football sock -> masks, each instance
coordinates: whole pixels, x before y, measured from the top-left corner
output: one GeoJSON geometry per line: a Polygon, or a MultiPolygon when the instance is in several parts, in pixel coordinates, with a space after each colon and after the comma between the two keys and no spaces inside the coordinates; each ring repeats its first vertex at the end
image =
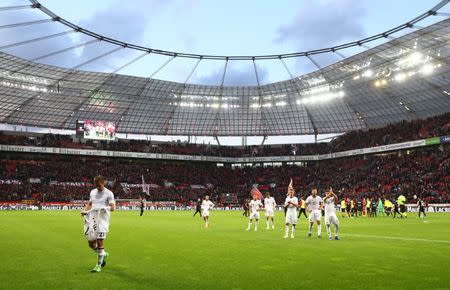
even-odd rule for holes
{"type": "Polygon", "coordinates": [[[327,233],[329,237],[331,237],[331,233],[330,224],[327,224],[326,227],[327,233]]]}
{"type": "Polygon", "coordinates": [[[308,233],[311,234],[313,225],[314,224],[310,223],[308,233]]]}
{"type": "Polygon", "coordinates": [[[294,236],[296,227],[297,226],[293,224],[292,227],[291,235],[294,236]]]}
{"type": "Polygon", "coordinates": [[[339,226],[340,225],[335,225],[335,232],[334,233],[336,237],[338,236],[339,226]]]}
{"type": "Polygon", "coordinates": [[[102,264],[104,259],[105,253],[105,252],[104,248],[98,248],[97,250],[98,256],[98,260],[97,264],[100,265],[102,264]]]}
{"type": "Polygon", "coordinates": [[[257,230],[259,221],[255,221],[255,230],[257,230]]]}
{"type": "Polygon", "coordinates": [[[285,228],[285,235],[287,236],[289,232],[289,225],[286,225],[285,228]]]}
{"type": "Polygon", "coordinates": [[[321,234],[321,225],[318,225],[318,236],[322,235],[321,234]]]}

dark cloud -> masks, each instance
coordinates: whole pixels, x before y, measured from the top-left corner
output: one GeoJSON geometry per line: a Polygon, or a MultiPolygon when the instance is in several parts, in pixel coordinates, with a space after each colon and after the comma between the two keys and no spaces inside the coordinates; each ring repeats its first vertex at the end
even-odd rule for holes
{"type": "Polygon", "coordinates": [[[308,1],[303,4],[297,14],[292,23],[279,28],[277,38],[274,40],[279,43],[288,42],[294,42],[299,50],[308,50],[328,47],[350,39],[354,40],[364,35],[364,30],[362,26],[362,18],[366,15],[365,1],[347,0],[341,0],[339,1],[308,1]]]}
{"type": "MultiPolygon", "coordinates": [[[[306,1],[301,5],[300,9],[292,22],[279,28],[277,38],[273,41],[279,44],[290,42],[294,44],[297,51],[303,51],[328,47],[361,38],[365,35],[362,23],[363,18],[366,14],[366,2],[363,0],[340,0],[338,1],[306,1]]],[[[296,61],[296,68],[297,74],[318,70],[308,59],[296,61]]],[[[331,53],[312,57],[321,66],[326,66],[338,60],[336,56],[331,53]]]]}
{"type": "MultiPolygon", "coordinates": [[[[126,42],[145,46],[144,41],[145,32],[147,27],[150,22],[152,14],[159,13],[168,6],[171,0],[151,0],[149,1],[140,0],[136,1],[131,1],[125,5],[120,4],[121,2],[114,3],[106,9],[98,11],[90,18],[79,22],[79,26],[105,36],[126,42]]],[[[81,53],[80,58],[84,60],[93,58],[113,49],[115,47],[101,43],[100,45],[95,44],[84,48],[81,53]]],[[[123,58],[124,54],[114,53],[104,58],[99,64],[106,61],[110,63],[123,58]]],[[[91,38],[85,36],[81,39],[86,40],[91,38]]]]}
{"type": "MultiPolygon", "coordinates": [[[[136,44],[143,44],[145,30],[151,19],[151,14],[160,13],[172,0],[138,0],[122,5],[118,2],[112,2],[108,8],[98,11],[91,17],[75,24],[99,34],[136,44]]],[[[3,51],[25,58],[30,59],[92,40],[93,38],[79,34],[79,39],[74,38],[67,35],[60,37],[21,46],[17,46],[3,51]]],[[[44,59],[40,62],[63,67],[73,67],[113,49],[112,45],[103,42],[89,45],[76,50],[72,50],[44,59]]],[[[35,25],[29,27],[0,30],[1,45],[9,44],[69,30],[70,29],[58,23],[43,24],[35,25]]],[[[124,51],[120,50],[81,69],[103,70],[110,71],[123,64],[133,53],[128,50],[124,51]]],[[[45,19],[47,16],[38,10],[25,10],[20,12],[2,13],[1,24],[8,24],[40,19],[45,19]]]]}

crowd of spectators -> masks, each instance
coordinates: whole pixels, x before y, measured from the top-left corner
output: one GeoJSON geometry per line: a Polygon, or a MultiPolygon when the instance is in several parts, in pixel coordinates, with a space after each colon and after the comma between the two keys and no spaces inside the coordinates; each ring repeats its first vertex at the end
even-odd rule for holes
{"type": "Polygon", "coordinates": [[[161,143],[149,141],[120,139],[116,141],[110,141],[74,140],[71,136],[47,134],[39,136],[11,135],[0,133],[0,144],[72,148],[79,149],[91,149],[138,152],[175,154],[232,157],[269,156],[308,155],[331,153],[348,150],[364,148],[433,137],[450,135],[450,113],[442,115],[424,120],[405,121],[376,129],[352,131],[342,135],[327,143],[326,142],[307,144],[268,145],[237,147],[186,143],[181,142],[161,143]]]}
{"type": "Polygon", "coordinates": [[[120,199],[136,199],[143,189],[126,185],[142,184],[142,175],[147,183],[151,184],[149,200],[158,201],[176,201],[180,203],[187,203],[206,194],[212,195],[213,199],[220,202],[227,193],[236,196],[240,203],[246,198],[255,183],[262,192],[270,191],[279,203],[284,199],[290,178],[292,178],[297,193],[304,197],[310,192],[312,186],[317,186],[322,194],[330,185],[340,197],[353,197],[397,196],[402,192],[410,201],[414,195],[421,196],[428,202],[450,202],[449,181],[450,147],[447,145],[383,154],[310,162],[303,166],[289,165],[265,167],[261,166],[245,167],[218,166],[214,163],[207,163],[137,160],[94,157],[80,157],[56,155],[16,154],[0,159],[0,200],[7,201],[30,199],[44,199],[48,201],[66,201],[87,199],[93,176],[101,173],[108,181],[107,185],[120,199]]]}

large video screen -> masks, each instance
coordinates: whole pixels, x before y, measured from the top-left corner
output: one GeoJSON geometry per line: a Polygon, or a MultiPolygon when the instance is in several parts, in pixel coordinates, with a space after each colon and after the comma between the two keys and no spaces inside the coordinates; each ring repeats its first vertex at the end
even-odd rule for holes
{"type": "Polygon", "coordinates": [[[115,140],[116,130],[116,126],[114,122],[99,121],[85,120],[84,123],[83,129],[84,133],[83,136],[85,139],[104,140],[115,140]]]}

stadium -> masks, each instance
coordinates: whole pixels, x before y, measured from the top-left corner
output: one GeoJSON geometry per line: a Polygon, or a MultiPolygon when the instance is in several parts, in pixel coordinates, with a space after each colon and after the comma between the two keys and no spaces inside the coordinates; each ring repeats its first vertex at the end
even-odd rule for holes
{"type": "MultiPolygon", "coordinates": [[[[98,31],[81,16],[85,7],[48,0],[4,0],[0,5],[0,222],[0,289],[57,288],[92,288],[281,289],[288,288],[449,289],[446,253],[450,251],[450,69],[450,18],[448,0],[436,1],[409,8],[415,14],[402,24],[399,10],[387,29],[375,20],[376,33],[336,43],[332,35],[319,37],[327,46],[281,53],[278,46],[257,55],[238,45],[238,53],[196,53],[194,49],[165,49],[141,44],[131,36],[114,34],[114,30],[138,20],[128,17],[123,23],[113,17],[127,13],[134,6],[156,10],[155,18],[171,10],[172,4],[149,1],[114,2],[105,15],[112,19],[98,31]],[[51,4],[64,11],[68,17],[50,8],[51,4]]],[[[349,10],[357,1],[324,1],[329,10],[337,5],[349,10]]],[[[162,39],[176,38],[168,25],[162,39]]],[[[336,8],[338,22],[344,21],[336,8]]]]}

